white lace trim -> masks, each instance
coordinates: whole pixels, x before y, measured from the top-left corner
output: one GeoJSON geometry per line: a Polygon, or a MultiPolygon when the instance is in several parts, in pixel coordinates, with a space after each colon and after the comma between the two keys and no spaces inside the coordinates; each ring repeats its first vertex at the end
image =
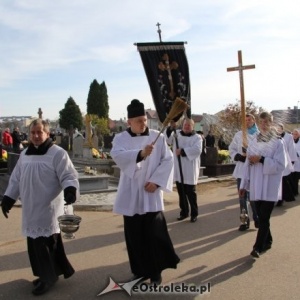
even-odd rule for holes
{"type": "Polygon", "coordinates": [[[26,236],[33,238],[44,237],[48,237],[56,233],[60,233],[60,229],[59,226],[52,227],[48,228],[24,228],[23,230],[23,234],[26,236]]]}

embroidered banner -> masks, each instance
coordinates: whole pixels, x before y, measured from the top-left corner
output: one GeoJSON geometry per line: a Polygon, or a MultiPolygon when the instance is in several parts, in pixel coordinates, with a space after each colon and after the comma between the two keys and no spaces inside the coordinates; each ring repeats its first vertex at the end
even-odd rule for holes
{"type": "MultiPolygon", "coordinates": [[[[157,43],[137,43],[137,48],[140,54],[141,58],[151,91],[152,97],[160,122],[164,121],[172,106],[174,100],[178,97],[187,102],[189,106],[187,113],[187,117],[191,118],[191,107],[189,73],[188,63],[185,53],[184,42],[161,42],[157,43]]],[[[183,115],[181,114],[174,120],[176,121],[183,115]]]]}

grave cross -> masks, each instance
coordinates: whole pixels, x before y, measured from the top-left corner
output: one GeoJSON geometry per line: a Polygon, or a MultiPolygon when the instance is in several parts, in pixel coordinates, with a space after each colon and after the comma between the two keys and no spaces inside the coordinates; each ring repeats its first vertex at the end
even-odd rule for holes
{"type": "Polygon", "coordinates": [[[42,115],[43,113],[41,109],[40,107],[38,111],[39,119],[42,119],[42,115]]]}
{"type": "Polygon", "coordinates": [[[255,69],[255,65],[249,65],[243,66],[242,59],[242,52],[240,49],[238,52],[238,61],[239,65],[236,67],[231,67],[227,68],[227,72],[234,71],[239,71],[240,86],[241,104],[241,120],[242,124],[243,142],[243,147],[247,148],[247,142],[246,123],[246,113],[245,102],[244,89],[243,70],[251,69],[255,69]]]}

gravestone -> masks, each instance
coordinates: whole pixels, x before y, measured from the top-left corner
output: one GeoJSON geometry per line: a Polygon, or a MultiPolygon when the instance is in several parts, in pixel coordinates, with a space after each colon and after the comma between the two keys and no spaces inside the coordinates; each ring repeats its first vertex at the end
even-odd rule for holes
{"type": "Polygon", "coordinates": [[[74,138],[73,139],[73,157],[83,157],[83,152],[84,138],[80,135],[79,135],[74,138]]]}
{"type": "Polygon", "coordinates": [[[66,135],[62,137],[62,140],[60,145],[64,150],[69,151],[69,137],[70,136],[66,135]]]}
{"type": "Polygon", "coordinates": [[[114,137],[114,135],[110,136],[111,135],[106,135],[103,137],[104,147],[105,149],[110,150],[112,147],[112,141],[114,137]]]}
{"type": "Polygon", "coordinates": [[[83,158],[90,159],[92,160],[93,158],[92,149],[89,147],[84,146],[83,149],[83,158]]]}
{"type": "Polygon", "coordinates": [[[62,140],[62,136],[58,135],[56,137],[56,142],[55,140],[56,144],[57,145],[61,146],[62,140]]]}
{"type": "Polygon", "coordinates": [[[201,159],[201,165],[204,166],[217,165],[218,161],[218,151],[216,147],[207,147],[206,152],[205,158],[203,162],[201,159]]]}
{"type": "Polygon", "coordinates": [[[93,148],[97,149],[98,150],[99,149],[99,145],[98,144],[99,140],[97,136],[94,134],[92,138],[92,144],[93,148]]]}

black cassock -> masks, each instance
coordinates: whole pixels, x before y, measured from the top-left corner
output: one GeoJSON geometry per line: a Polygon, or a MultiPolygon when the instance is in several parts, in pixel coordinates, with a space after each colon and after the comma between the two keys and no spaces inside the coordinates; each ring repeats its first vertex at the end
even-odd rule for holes
{"type": "Polygon", "coordinates": [[[150,212],[142,215],[124,216],[124,228],[126,244],[132,273],[140,277],[147,277],[151,278],[156,276],[161,273],[164,269],[171,268],[176,268],[180,260],[176,254],[171,240],[169,235],[165,218],[163,212],[150,212]]]}
{"type": "Polygon", "coordinates": [[[46,282],[52,283],[56,281],[59,275],[64,275],[64,279],[72,276],[75,271],[70,263],[67,258],[65,253],[63,244],[61,234],[54,234],[49,237],[39,237],[34,239],[27,236],[27,243],[28,251],[30,262],[32,269],[34,275],[40,278],[41,281],[46,282]]]}

